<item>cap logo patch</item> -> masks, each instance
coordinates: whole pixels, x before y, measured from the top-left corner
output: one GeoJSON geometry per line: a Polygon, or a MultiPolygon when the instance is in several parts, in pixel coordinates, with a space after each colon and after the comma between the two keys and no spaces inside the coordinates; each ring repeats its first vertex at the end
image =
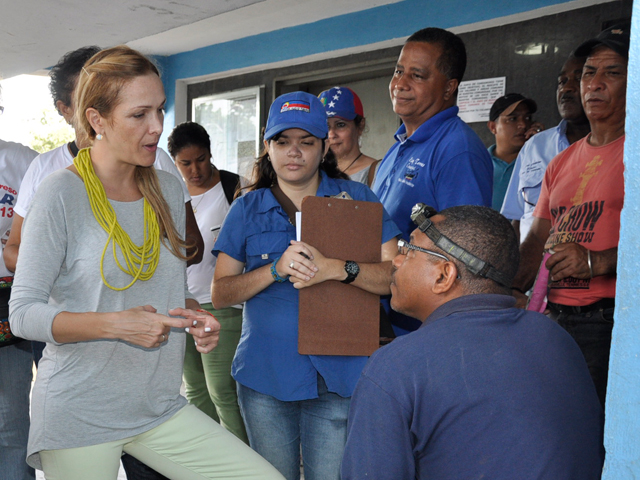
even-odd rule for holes
{"type": "Polygon", "coordinates": [[[611,30],[611,33],[616,34],[623,34],[623,31],[619,29],[614,29],[616,30],[611,30]]]}
{"type": "Polygon", "coordinates": [[[310,104],[307,102],[298,100],[293,102],[285,102],[282,106],[280,112],[281,113],[294,110],[309,113],[310,111],[310,104]]]}

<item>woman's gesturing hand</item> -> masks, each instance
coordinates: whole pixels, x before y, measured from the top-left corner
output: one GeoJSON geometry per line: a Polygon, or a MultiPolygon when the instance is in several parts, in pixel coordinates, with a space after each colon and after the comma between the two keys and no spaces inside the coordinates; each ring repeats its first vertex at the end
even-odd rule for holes
{"type": "Polygon", "coordinates": [[[168,340],[171,328],[183,328],[191,324],[189,320],[182,318],[172,318],[162,314],[158,314],[155,308],[149,305],[136,307],[122,312],[116,326],[116,337],[129,343],[141,346],[147,348],[157,348],[163,343],[168,340]]]}
{"type": "Polygon", "coordinates": [[[202,353],[209,353],[218,345],[220,330],[220,325],[216,318],[208,312],[204,310],[195,310],[183,308],[177,308],[169,311],[170,315],[183,317],[186,322],[185,331],[193,336],[197,350],[202,353]]]}

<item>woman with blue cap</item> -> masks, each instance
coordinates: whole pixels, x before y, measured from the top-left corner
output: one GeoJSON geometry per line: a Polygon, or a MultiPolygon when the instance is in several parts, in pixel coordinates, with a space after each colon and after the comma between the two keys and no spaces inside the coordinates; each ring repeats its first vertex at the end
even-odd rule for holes
{"type": "Polygon", "coordinates": [[[362,153],[360,149],[361,137],[365,129],[366,123],[362,103],[359,97],[351,88],[336,86],[321,93],[319,97],[326,110],[328,126],[328,139],[331,152],[336,156],[338,168],[352,180],[372,186],[379,161],[362,153]]]}
{"type": "Polygon", "coordinates": [[[283,204],[291,204],[298,211],[305,196],[332,196],[346,191],[354,200],[379,201],[365,185],[347,180],[328,151],[326,113],[319,99],[305,92],[293,92],[277,98],[271,107],[264,137],[265,151],[258,159],[254,168],[254,182],[244,196],[237,199],[231,207],[214,248],[218,256],[212,289],[212,300],[216,309],[245,302],[242,334],[231,372],[238,383],[238,397],[251,446],[271,463],[289,480],[299,479],[301,449],[306,480],[338,480],[346,433],[347,416],[350,397],[368,357],[324,356],[302,355],[298,353],[298,289],[329,280],[341,281],[377,294],[389,294],[390,262],[396,251],[395,237],[399,232],[385,211],[381,241],[382,263],[363,264],[324,257],[316,248],[296,240],[296,229],[283,204]]]}

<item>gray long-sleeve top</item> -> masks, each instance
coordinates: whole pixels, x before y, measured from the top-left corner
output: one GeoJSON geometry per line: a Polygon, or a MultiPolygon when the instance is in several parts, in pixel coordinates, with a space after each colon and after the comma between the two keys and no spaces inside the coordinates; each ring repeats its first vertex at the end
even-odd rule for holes
{"type": "MultiPolygon", "coordinates": [[[[185,298],[190,296],[186,284],[186,263],[176,257],[162,244],[158,268],[150,280],[137,282],[126,291],[115,291],[105,286],[100,271],[100,259],[108,236],[93,216],[82,179],[66,169],[54,173],[41,183],[23,226],[21,247],[10,303],[10,320],[12,331],[20,337],[47,342],[32,395],[32,419],[28,450],[28,464],[41,469],[38,451],[43,450],[80,447],[113,441],[145,432],[167,420],[187,403],[180,393],[185,336],[181,329],[172,329],[167,341],[158,348],[147,349],[118,340],[100,340],[61,344],[54,340],[51,329],[55,316],[62,311],[79,312],[113,312],[149,304],[165,315],[169,309],[185,306],[185,298]]],[[[120,224],[137,246],[143,242],[143,200],[132,202],[110,201],[120,224]]],[[[175,225],[183,239],[185,224],[184,196],[176,178],[164,172],[157,172],[164,197],[169,205],[175,225]]],[[[104,276],[111,285],[123,287],[133,279],[116,266],[110,246],[105,253],[104,276]]]]}

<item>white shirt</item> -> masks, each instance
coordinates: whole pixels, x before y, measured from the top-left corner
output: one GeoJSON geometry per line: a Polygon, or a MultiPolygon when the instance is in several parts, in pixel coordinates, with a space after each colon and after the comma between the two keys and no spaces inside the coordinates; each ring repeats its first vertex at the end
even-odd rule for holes
{"type": "Polygon", "coordinates": [[[204,251],[203,260],[198,264],[188,266],[187,273],[189,290],[199,303],[211,303],[211,285],[216,263],[216,258],[211,252],[213,248],[218,231],[212,233],[211,228],[221,225],[230,207],[223,190],[222,183],[218,182],[215,186],[203,194],[192,197],[192,205],[197,223],[204,242],[204,251]]]}
{"type": "MultiPolygon", "coordinates": [[[[67,143],[48,152],[38,155],[29,168],[23,180],[21,188],[21,194],[15,207],[16,213],[22,217],[26,217],[29,207],[37,189],[43,179],[52,173],[60,169],[66,168],[73,163],[73,157],[68,148],[67,143]]],[[[156,160],[153,166],[158,170],[165,171],[172,174],[178,178],[182,186],[185,199],[185,203],[191,200],[188,190],[174,163],[165,151],[159,148],[156,150],[156,160]]]]}
{"type": "MultiPolygon", "coordinates": [[[[29,167],[38,154],[29,148],[17,143],[11,142],[7,142],[0,140],[0,238],[3,250],[9,235],[15,209],[17,204],[18,196],[18,191],[22,196],[21,183],[29,167]]],[[[13,273],[8,271],[5,266],[4,261],[0,261],[0,277],[12,277],[13,273]]]]}

